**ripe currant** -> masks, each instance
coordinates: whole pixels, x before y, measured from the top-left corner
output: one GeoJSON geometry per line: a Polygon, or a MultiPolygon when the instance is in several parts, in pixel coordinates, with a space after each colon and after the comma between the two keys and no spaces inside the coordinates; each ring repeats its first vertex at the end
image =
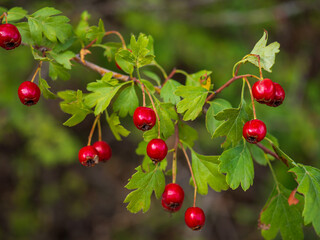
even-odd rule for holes
{"type": "Polygon", "coordinates": [[[254,144],[263,140],[266,135],[267,131],[266,126],[263,121],[257,119],[253,119],[245,123],[245,124],[243,127],[243,136],[249,143],[253,143],[254,144]]]}
{"type": "Polygon", "coordinates": [[[24,81],[26,82],[21,83],[18,89],[18,96],[20,100],[24,105],[29,106],[36,104],[39,100],[41,92],[38,86],[34,83],[29,81],[24,81]]]}
{"type": "Polygon", "coordinates": [[[93,166],[99,162],[99,158],[97,150],[92,146],[86,146],[82,148],[81,148],[78,155],[79,160],[81,164],[88,167],[92,167],[93,166]]]}
{"type": "Polygon", "coordinates": [[[173,183],[169,183],[171,184],[166,185],[165,189],[162,195],[162,199],[161,203],[164,209],[170,212],[174,212],[178,211],[181,207],[184,199],[184,191],[180,185],[173,183]]]}
{"type": "Polygon", "coordinates": [[[100,162],[105,162],[111,158],[112,152],[111,148],[110,148],[109,144],[104,141],[97,141],[92,145],[98,153],[99,161],[100,162]]]}
{"type": "Polygon", "coordinates": [[[21,36],[19,31],[16,26],[7,23],[5,24],[1,24],[0,27],[0,46],[5,49],[8,50],[14,49],[14,48],[18,47],[21,43],[21,36]]]}
{"type": "Polygon", "coordinates": [[[148,143],[147,148],[147,154],[151,159],[152,161],[156,163],[159,162],[165,158],[167,154],[168,149],[166,143],[161,139],[153,139],[148,143]]]}
{"type": "Polygon", "coordinates": [[[252,87],[252,93],[254,98],[260,103],[267,103],[273,100],[274,99],[275,91],[273,82],[269,79],[263,79],[263,80],[255,82],[253,86],[252,87]]]}
{"type": "Polygon", "coordinates": [[[156,122],[156,116],[154,110],[150,108],[146,107],[137,107],[133,115],[133,121],[135,125],[139,130],[146,131],[152,129],[156,122]]]}
{"type": "Polygon", "coordinates": [[[205,215],[202,209],[198,207],[190,207],[186,210],[185,215],[185,222],[187,226],[193,230],[199,230],[204,226],[205,222],[205,215]]]}
{"type": "Polygon", "coordinates": [[[277,106],[281,105],[285,98],[285,92],[281,85],[277,83],[274,83],[275,93],[273,100],[266,104],[269,106],[277,107],[277,106]]]}

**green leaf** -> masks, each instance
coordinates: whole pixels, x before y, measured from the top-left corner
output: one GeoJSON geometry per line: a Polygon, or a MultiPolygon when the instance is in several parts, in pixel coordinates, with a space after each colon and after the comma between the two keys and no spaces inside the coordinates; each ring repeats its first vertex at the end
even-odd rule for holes
{"type": "Polygon", "coordinates": [[[137,171],[131,178],[128,183],[125,187],[130,190],[137,189],[128,194],[123,203],[128,203],[127,208],[130,212],[135,213],[139,212],[141,209],[144,213],[150,208],[151,198],[152,192],[154,191],[157,198],[160,198],[164,190],[165,186],[165,179],[164,175],[162,171],[159,167],[156,167],[153,165],[150,166],[151,172],[143,172],[141,166],[137,167],[136,170],[137,171]]]}
{"type": "Polygon", "coordinates": [[[89,29],[89,25],[88,21],[91,17],[91,16],[87,11],[83,11],[81,15],[81,18],[75,30],[76,35],[82,40],[85,41],[86,39],[86,35],[89,29]]]}
{"type": "Polygon", "coordinates": [[[201,87],[201,78],[207,75],[208,76],[210,76],[212,72],[213,71],[202,70],[193,74],[189,74],[187,77],[186,82],[186,86],[196,86],[201,87]]]}
{"type": "Polygon", "coordinates": [[[249,151],[245,142],[237,146],[224,151],[221,155],[219,159],[221,162],[219,166],[220,173],[226,173],[226,180],[229,185],[232,189],[236,189],[241,184],[242,189],[245,191],[253,184],[254,173],[253,162],[249,151]]]}
{"type": "Polygon", "coordinates": [[[134,55],[128,50],[121,49],[116,53],[115,58],[116,62],[120,67],[123,71],[131,75],[133,72],[136,59],[134,55]]]}
{"type": "Polygon", "coordinates": [[[33,45],[33,41],[31,35],[29,26],[27,22],[18,22],[20,23],[15,23],[15,25],[18,29],[21,35],[21,37],[24,43],[28,44],[29,45],[33,45]]]}
{"type": "Polygon", "coordinates": [[[247,145],[248,147],[252,157],[255,161],[261,165],[266,166],[267,164],[268,157],[263,151],[263,150],[256,146],[258,145],[255,144],[249,144],[247,145]]]}
{"type": "Polygon", "coordinates": [[[137,41],[133,34],[131,37],[130,44],[130,45],[132,52],[132,53],[135,57],[134,63],[137,68],[140,68],[151,63],[154,59],[155,56],[153,55],[152,51],[153,47],[151,50],[149,43],[150,39],[145,35],[141,33],[138,38],[138,40],[137,41]]]}
{"type": "MultiPolygon", "coordinates": [[[[157,101],[156,105],[156,109],[158,113],[160,120],[160,132],[163,139],[167,139],[169,137],[174,134],[174,124],[172,120],[177,120],[178,118],[178,116],[173,105],[171,103],[167,103],[159,102],[157,101]]],[[[158,125],[157,125],[153,127],[158,129],[158,125]]]]}
{"type": "Polygon", "coordinates": [[[39,55],[37,50],[35,50],[31,45],[31,51],[33,56],[35,60],[42,61],[51,61],[51,60],[50,58],[39,55]]]}
{"type": "Polygon", "coordinates": [[[77,55],[71,51],[66,51],[62,53],[56,53],[52,51],[50,51],[50,55],[57,61],[57,63],[61,64],[64,68],[69,69],[71,69],[71,64],[70,60],[77,55]]]}
{"type": "Polygon", "coordinates": [[[128,113],[129,114],[130,114],[132,117],[135,110],[139,105],[139,101],[138,97],[136,93],[135,87],[136,86],[132,85],[123,90],[119,95],[113,104],[113,110],[119,112],[119,116],[122,117],[126,117],[128,113]]]}
{"type": "Polygon", "coordinates": [[[122,44],[118,42],[106,42],[108,43],[100,44],[93,44],[92,47],[99,47],[104,49],[105,50],[103,54],[106,58],[107,57],[109,62],[113,61],[115,55],[120,48],[121,48],[122,44]]]}
{"type": "Polygon", "coordinates": [[[206,116],[206,126],[207,130],[213,138],[214,130],[218,127],[222,124],[222,122],[215,119],[215,116],[220,112],[226,109],[231,108],[232,108],[231,104],[226,100],[219,98],[217,98],[210,102],[210,106],[207,111],[206,116]]]}
{"type": "Polygon", "coordinates": [[[219,121],[225,121],[217,127],[213,134],[213,138],[222,136],[226,136],[226,140],[223,144],[223,148],[227,148],[231,145],[236,146],[242,138],[242,133],[243,125],[252,118],[252,113],[250,105],[245,104],[247,103],[242,99],[238,108],[232,108],[226,109],[216,115],[215,119],[219,121]]]}
{"type": "Polygon", "coordinates": [[[165,102],[169,102],[175,105],[180,101],[180,97],[175,95],[174,93],[177,89],[179,86],[183,86],[178,82],[170,79],[164,85],[161,90],[160,95],[164,101],[165,102]]]}
{"type": "Polygon", "coordinates": [[[109,116],[107,112],[106,113],[106,119],[113,134],[118,141],[122,141],[121,136],[127,137],[130,133],[130,131],[129,131],[122,126],[120,122],[119,117],[116,113],[112,113],[110,117],[109,116]]]}
{"type": "Polygon", "coordinates": [[[206,156],[198,154],[191,149],[192,155],[192,168],[197,186],[200,194],[204,195],[208,194],[208,185],[214,190],[218,192],[222,190],[227,190],[229,187],[226,181],[226,177],[218,171],[219,159],[218,161],[219,156],[206,156]]]}
{"type": "Polygon", "coordinates": [[[92,112],[90,108],[85,105],[83,101],[83,96],[82,91],[78,90],[78,91],[67,90],[65,91],[58,92],[58,97],[62,98],[64,101],[61,102],[60,105],[62,111],[69,114],[72,114],[72,118],[71,116],[63,125],[71,127],[76,125],[84,120],[87,115],[92,112]]]}
{"type": "Polygon", "coordinates": [[[145,70],[143,72],[144,76],[145,75],[156,82],[159,87],[161,84],[161,80],[159,76],[153,72],[145,70]]]}
{"type": "Polygon", "coordinates": [[[56,95],[49,90],[50,87],[45,79],[41,78],[39,78],[39,87],[43,96],[47,99],[55,99],[56,97],[56,95]]]}
{"type": "Polygon", "coordinates": [[[39,20],[31,17],[28,18],[28,23],[32,39],[38,44],[41,44],[42,40],[42,30],[43,32],[42,24],[39,20]]]}
{"type": "MultiPolygon", "coordinates": [[[[268,35],[266,31],[265,31],[262,37],[256,44],[251,52],[251,54],[259,55],[260,57],[261,67],[267,71],[272,73],[271,69],[275,62],[275,55],[280,52],[279,47],[280,49],[280,45],[278,42],[274,42],[268,45],[267,46],[268,35]]],[[[247,60],[258,67],[259,67],[258,60],[255,56],[249,56],[245,59],[247,60]]]]}
{"type": "MultiPolygon", "coordinates": [[[[24,9],[20,7],[13,7],[15,8],[11,8],[7,13],[8,14],[7,19],[9,22],[13,21],[17,21],[22,19],[27,16],[27,11],[24,9]]],[[[1,12],[0,12],[1,15],[3,13],[1,12]]]]}
{"type": "Polygon", "coordinates": [[[184,113],[183,119],[184,121],[193,120],[199,115],[202,110],[204,104],[207,96],[208,92],[207,90],[201,87],[187,86],[179,86],[175,92],[176,95],[179,96],[183,97],[184,99],[177,104],[177,112],[182,114],[184,113]]]}
{"type": "Polygon", "coordinates": [[[54,15],[60,14],[62,12],[54,8],[50,7],[45,7],[41,9],[32,14],[31,16],[36,17],[48,17],[54,15]]]}
{"type": "Polygon", "coordinates": [[[101,18],[100,20],[99,18],[99,22],[98,26],[91,26],[88,31],[86,35],[86,39],[87,38],[91,41],[95,39],[97,39],[96,43],[98,44],[101,43],[102,40],[104,36],[105,32],[104,24],[101,18]]]}
{"type": "Polygon", "coordinates": [[[153,139],[158,138],[158,124],[156,121],[156,125],[150,130],[144,132],[143,134],[143,138],[145,142],[148,142],[152,140],[153,139]]]}
{"type": "Polygon", "coordinates": [[[296,240],[303,239],[302,222],[300,202],[298,205],[293,205],[289,206],[288,201],[291,191],[279,184],[279,190],[275,187],[262,211],[260,218],[260,226],[262,225],[265,229],[262,230],[262,234],[264,238],[269,240],[274,239],[277,235],[280,230],[282,240],[290,240],[294,239],[296,240]]]}
{"type": "MultiPolygon", "coordinates": [[[[87,85],[87,90],[93,92],[88,94],[85,98],[85,102],[90,108],[95,107],[94,113],[97,115],[102,112],[109,106],[110,102],[112,99],[116,94],[121,87],[129,83],[125,82],[115,86],[109,84],[105,81],[101,80],[97,80],[96,82],[92,82],[87,85]]],[[[112,73],[110,73],[110,76],[112,76],[112,73]]]]}
{"type": "Polygon", "coordinates": [[[54,80],[56,80],[58,77],[63,80],[68,80],[70,77],[70,75],[68,71],[61,65],[57,63],[51,62],[49,64],[49,76],[54,80]]]}
{"type": "Polygon", "coordinates": [[[305,203],[302,215],[303,215],[304,219],[305,226],[311,222],[318,236],[320,236],[320,213],[319,215],[320,209],[320,170],[316,168],[302,164],[298,164],[298,166],[289,170],[297,175],[297,179],[298,185],[297,191],[305,196],[305,203]]]}
{"type": "Polygon", "coordinates": [[[179,132],[179,139],[184,142],[188,144],[188,146],[192,147],[194,146],[194,142],[198,139],[198,134],[197,130],[196,130],[190,126],[186,124],[181,121],[179,121],[179,126],[178,124],[179,132]]]}

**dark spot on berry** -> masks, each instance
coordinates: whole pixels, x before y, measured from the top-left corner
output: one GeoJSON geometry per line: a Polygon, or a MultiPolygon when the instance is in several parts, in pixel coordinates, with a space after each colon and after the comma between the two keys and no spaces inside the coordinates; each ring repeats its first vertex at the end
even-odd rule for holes
{"type": "Polygon", "coordinates": [[[91,167],[95,165],[97,163],[92,159],[88,159],[86,162],[86,166],[89,167],[91,167]]]}
{"type": "Polygon", "coordinates": [[[274,107],[276,107],[282,104],[282,101],[274,101],[273,104],[274,107]]]}
{"type": "Polygon", "coordinates": [[[247,140],[251,143],[256,143],[256,139],[257,141],[256,137],[252,136],[248,137],[247,140]]]}
{"type": "Polygon", "coordinates": [[[140,128],[142,131],[146,131],[151,129],[153,127],[147,124],[143,124],[145,125],[140,126],[140,128]]]}
{"type": "Polygon", "coordinates": [[[15,43],[13,42],[8,42],[7,44],[6,42],[6,47],[14,47],[15,45],[15,43]]]}
{"type": "Polygon", "coordinates": [[[191,229],[196,231],[201,229],[203,227],[199,225],[194,227],[191,229]]]}
{"type": "Polygon", "coordinates": [[[35,104],[34,100],[26,100],[24,104],[28,106],[34,105],[35,104]]]}
{"type": "Polygon", "coordinates": [[[177,208],[179,208],[180,204],[179,203],[171,202],[171,203],[167,205],[170,209],[175,210],[177,208]]]}

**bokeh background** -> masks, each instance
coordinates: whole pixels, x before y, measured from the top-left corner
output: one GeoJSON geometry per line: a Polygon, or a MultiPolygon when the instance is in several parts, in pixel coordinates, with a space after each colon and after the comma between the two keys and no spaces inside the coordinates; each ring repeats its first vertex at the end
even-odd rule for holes
{"type": "MultiPolygon", "coordinates": [[[[122,142],[116,141],[106,123],[103,124],[103,139],[109,143],[113,150],[113,157],[108,163],[92,168],[85,168],[80,165],[77,158],[78,150],[86,144],[93,118],[89,117],[76,127],[68,128],[61,124],[69,117],[59,110],[59,100],[42,100],[35,106],[27,108],[20,103],[16,92],[21,82],[30,80],[37,65],[27,47],[20,47],[13,51],[0,50],[0,239],[16,240],[31,239],[123,240],[176,239],[248,240],[262,239],[256,224],[259,214],[273,188],[273,182],[268,168],[255,164],[255,184],[246,192],[239,190],[217,193],[211,190],[207,196],[198,196],[198,205],[206,211],[207,221],[205,227],[200,232],[193,232],[185,226],[183,217],[185,209],[192,204],[192,188],[188,183],[190,177],[184,158],[178,160],[178,182],[185,189],[186,197],[182,211],[171,216],[162,210],[160,201],[153,198],[151,208],[146,214],[130,214],[122,202],[129,191],[123,188],[142,159],[135,154],[135,149],[142,136],[134,127],[131,118],[122,120],[125,127],[132,131],[131,135],[122,142]]],[[[23,0],[19,1],[0,0],[0,5],[9,8],[20,5],[31,12],[45,6],[51,6],[63,11],[75,27],[84,9],[92,15],[90,23],[95,26],[100,18],[104,19],[106,30],[119,30],[128,41],[131,34],[145,33],[154,36],[156,59],[169,73],[174,66],[183,69],[190,73],[205,69],[213,71],[212,78],[216,87],[220,86],[231,77],[233,65],[251,50],[266,28],[269,33],[269,42],[278,41],[281,46],[273,71],[264,75],[283,85],[286,91],[286,100],[281,107],[273,108],[257,105],[258,117],[266,122],[269,131],[278,138],[282,149],[296,161],[319,167],[320,81],[320,2],[310,0],[292,1],[272,0],[268,1],[234,0],[225,1],[221,0],[119,0],[115,1],[89,0],[23,0]]],[[[50,81],[45,65],[43,75],[55,91],[80,88],[84,90],[87,83],[99,78],[97,74],[75,63],[70,81],[50,81]]],[[[219,154],[221,140],[212,140],[204,127],[204,117],[193,124],[200,136],[195,148],[202,154],[219,154]]],[[[294,189],[295,183],[281,163],[274,162],[277,176],[286,187],[294,189]]],[[[220,96],[229,100],[236,107],[239,101],[240,83],[236,83],[224,91],[220,96]]],[[[87,58],[105,67],[116,71],[114,62],[108,63],[101,52],[93,50],[93,54],[87,58]]],[[[309,225],[305,229],[305,239],[317,239],[313,229],[309,225]]],[[[258,71],[250,66],[244,66],[241,72],[258,71]]]]}

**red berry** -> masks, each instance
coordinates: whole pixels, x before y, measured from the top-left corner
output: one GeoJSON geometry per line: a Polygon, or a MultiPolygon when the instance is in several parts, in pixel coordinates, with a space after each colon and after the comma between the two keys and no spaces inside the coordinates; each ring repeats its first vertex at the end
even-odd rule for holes
{"type": "Polygon", "coordinates": [[[253,143],[254,144],[263,140],[266,135],[267,130],[266,127],[266,126],[263,121],[257,119],[253,119],[245,123],[245,124],[243,127],[243,136],[249,143],[253,143]]]}
{"type": "Polygon", "coordinates": [[[277,106],[281,105],[285,98],[285,92],[281,85],[277,83],[274,83],[275,93],[273,100],[266,104],[269,106],[277,107],[277,106]]]}
{"type": "Polygon", "coordinates": [[[190,207],[186,210],[185,215],[185,222],[187,226],[193,230],[199,230],[204,226],[205,222],[205,215],[202,209],[198,207],[190,207]]]}
{"type": "Polygon", "coordinates": [[[97,150],[92,146],[86,146],[82,148],[81,148],[78,155],[79,160],[81,164],[88,167],[92,167],[93,166],[99,162],[99,158],[97,150]]]}
{"type": "Polygon", "coordinates": [[[6,23],[8,24],[1,24],[0,27],[0,46],[5,49],[8,50],[14,49],[14,48],[18,47],[21,43],[21,36],[16,26],[6,23]]]}
{"type": "Polygon", "coordinates": [[[147,154],[151,159],[153,161],[156,163],[159,162],[165,158],[167,154],[168,149],[166,143],[161,139],[153,139],[148,143],[147,148],[147,154]]]}
{"type": "Polygon", "coordinates": [[[170,212],[174,212],[178,211],[181,207],[184,199],[184,191],[180,185],[173,183],[169,183],[171,184],[166,185],[165,189],[162,195],[162,200],[161,202],[164,209],[169,211],[170,212]]]}
{"type": "Polygon", "coordinates": [[[274,99],[275,91],[273,82],[269,79],[263,79],[263,80],[255,82],[253,86],[252,87],[252,92],[253,96],[256,100],[257,101],[261,103],[267,103],[273,100],[274,99]]]}
{"type": "Polygon", "coordinates": [[[20,100],[24,105],[29,106],[36,104],[39,100],[41,92],[38,86],[34,83],[29,81],[24,81],[26,82],[21,83],[18,89],[18,95],[20,100]]]}
{"type": "Polygon", "coordinates": [[[112,152],[111,148],[110,148],[109,144],[104,141],[97,141],[92,145],[96,150],[98,153],[99,158],[99,162],[105,162],[111,158],[112,152]]]}
{"type": "Polygon", "coordinates": [[[146,131],[152,129],[156,122],[156,116],[154,110],[150,108],[146,107],[137,107],[133,115],[133,121],[135,125],[139,130],[146,131]]]}

